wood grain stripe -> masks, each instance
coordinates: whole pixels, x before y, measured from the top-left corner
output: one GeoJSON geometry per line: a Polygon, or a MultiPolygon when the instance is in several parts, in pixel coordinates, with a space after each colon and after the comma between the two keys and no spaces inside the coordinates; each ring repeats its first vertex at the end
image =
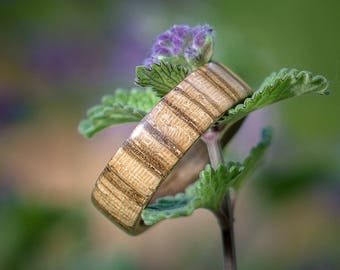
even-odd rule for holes
{"type": "Polygon", "coordinates": [[[132,147],[138,151],[138,152],[143,153],[144,157],[143,157],[146,162],[148,162],[159,171],[161,172],[163,177],[168,173],[171,168],[167,160],[164,159],[164,157],[157,155],[154,154],[154,150],[146,145],[140,140],[136,140],[128,139],[126,142],[132,147]]]}
{"type": "Polygon", "coordinates": [[[154,158],[150,152],[147,148],[143,149],[138,146],[138,145],[134,143],[134,141],[129,138],[127,141],[125,141],[122,147],[124,151],[130,155],[132,157],[138,160],[143,166],[147,168],[152,172],[161,177],[163,177],[166,175],[167,171],[166,167],[158,160],[154,158]]]}
{"type": "Polygon", "coordinates": [[[201,94],[221,115],[224,112],[220,110],[219,109],[219,105],[212,99],[211,98],[211,97],[199,89],[199,87],[197,86],[192,82],[187,79],[184,79],[184,83],[185,82],[190,85],[193,89],[201,94]]]}
{"type": "Polygon", "coordinates": [[[150,124],[147,120],[143,120],[143,122],[142,123],[145,130],[146,131],[156,140],[164,146],[172,153],[178,158],[179,158],[183,155],[184,151],[180,146],[171,140],[167,135],[162,133],[157,129],[150,124]]]}
{"type": "Polygon", "coordinates": [[[237,82],[249,93],[247,94],[252,94],[253,92],[249,86],[237,76],[230,70],[223,65],[217,62],[212,62],[226,72],[228,74],[237,82]]]}
{"type": "Polygon", "coordinates": [[[161,102],[167,106],[182,120],[199,135],[203,134],[204,130],[203,130],[194,123],[193,119],[192,119],[181,109],[169,100],[165,97],[162,98],[161,102]]]}
{"type": "Polygon", "coordinates": [[[199,102],[195,99],[183,91],[184,90],[179,87],[177,87],[172,91],[174,91],[183,96],[191,102],[195,104],[197,106],[203,111],[214,121],[215,118],[214,115],[199,102]]]}
{"type": "Polygon", "coordinates": [[[224,86],[225,84],[225,90],[233,96],[234,100],[242,100],[242,99],[237,90],[233,88],[231,84],[224,78],[221,76],[216,72],[212,69],[208,67],[203,69],[205,70],[205,71],[210,73],[211,74],[211,78],[215,80],[213,81],[220,81],[224,86]]]}
{"type": "Polygon", "coordinates": [[[205,71],[202,67],[202,69],[197,70],[202,76],[204,78],[208,81],[218,89],[219,89],[229,98],[234,102],[237,100],[230,92],[228,88],[223,86],[216,81],[209,73],[206,69],[205,71]]]}
{"type": "MultiPolygon", "coordinates": [[[[116,215],[117,214],[112,213],[112,205],[111,207],[112,202],[112,198],[108,198],[98,185],[97,183],[93,191],[92,196],[94,204],[104,215],[108,217],[113,221],[120,226],[121,226],[126,230],[128,231],[130,226],[126,224],[124,224],[120,216],[116,215]]],[[[119,200],[119,197],[115,199],[119,200]]]]}
{"type": "MultiPolygon", "coordinates": [[[[109,165],[108,164],[102,173],[102,176],[109,181],[109,183],[119,190],[123,193],[124,193],[142,207],[145,202],[146,202],[146,198],[140,193],[135,190],[132,186],[125,182],[125,180],[121,177],[117,173],[115,168],[109,165]]],[[[105,185],[103,181],[101,182],[105,185]]]]}
{"type": "Polygon", "coordinates": [[[94,203],[99,206],[104,213],[108,215],[110,218],[114,218],[115,222],[116,222],[125,229],[130,230],[133,224],[136,220],[138,218],[138,214],[142,208],[142,207],[138,205],[133,201],[129,201],[129,208],[125,209],[122,207],[127,198],[124,194],[109,193],[107,188],[100,182],[97,182],[94,190],[92,194],[93,198],[98,201],[94,203]],[[98,203],[100,200],[100,206],[98,203]]]}

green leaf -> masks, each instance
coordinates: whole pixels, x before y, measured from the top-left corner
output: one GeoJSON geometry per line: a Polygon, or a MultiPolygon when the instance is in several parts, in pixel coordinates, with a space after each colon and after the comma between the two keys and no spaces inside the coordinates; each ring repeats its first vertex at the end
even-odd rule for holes
{"type": "Polygon", "coordinates": [[[148,206],[142,213],[142,217],[146,225],[152,225],[166,219],[187,216],[192,214],[195,209],[200,208],[205,208],[213,211],[217,211],[221,205],[227,190],[231,188],[238,189],[243,182],[247,175],[253,171],[261,158],[270,142],[271,136],[271,129],[264,129],[262,133],[262,138],[258,145],[252,149],[249,155],[242,164],[237,162],[230,162],[226,165],[220,164],[215,171],[209,164],[201,173],[198,180],[186,189],[184,193],[180,193],[174,196],[168,196],[158,199],[155,203],[148,206]]]}
{"type": "Polygon", "coordinates": [[[241,173],[241,167],[239,163],[230,162],[228,165],[219,164],[216,170],[215,170],[209,165],[206,166],[205,170],[201,171],[199,181],[195,183],[194,189],[192,191],[189,187],[189,193],[193,194],[196,202],[196,206],[209,209],[215,211],[219,209],[220,207],[227,189],[231,187],[230,185],[232,181],[237,175],[241,173]]]}
{"type": "Polygon", "coordinates": [[[102,101],[103,105],[110,106],[118,103],[135,109],[141,111],[148,113],[158,103],[160,99],[149,89],[142,89],[134,88],[129,91],[122,89],[117,89],[113,95],[108,95],[103,97],[102,101]]]}
{"type": "Polygon", "coordinates": [[[159,98],[155,96],[153,92],[149,89],[145,90],[137,89],[133,89],[129,91],[118,89],[114,95],[107,95],[102,98],[102,104],[90,108],[87,113],[87,118],[81,121],[78,128],[80,133],[89,138],[96,134],[98,132],[113,125],[130,122],[138,122],[159,102],[159,98]]]}
{"type": "Polygon", "coordinates": [[[217,124],[223,124],[227,125],[227,128],[237,121],[249,114],[251,112],[284,99],[309,93],[325,94],[329,94],[328,88],[329,84],[326,78],[320,75],[314,75],[307,71],[301,71],[294,69],[288,69],[284,68],[277,72],[272,73],[269,77],[266,78],[257,91],[255,91],[251,97],[245,99],[243,103],[239,104],[228,110],[226,114],[218,120],[217,124]]]}
{"type": "Polygon", "coordinates": [[[150,226],[159,222],[163,220],[171,218],[182,217],[191,215],[196,208],[195,202],[194,198],[190,196],[185,193],[180,193],[175,196],[168,196],[158,199],[155,203],[150,205],[142,211],[142,218],[145,224],[150,226]]]}
{"type": "Polygon", "coordinates": [[[272,136],[272,129],[270,128],[266,128],[262,130],[262,136],[261,140],[257,145],[257,146],[251,149],[250,154],[244,161],[242,167],[240,167],[241,173],[240,173],[234,178],[233,179],[231,185],[234,190],[238,190],[245,181],[247,178],[255,169],[265,152],[265,151],[270,144],[272,136]]]}
{"type": "Polygon", "coordinates": [[[151,87],[154,92],[155,92],[157,96],[162,97],[168,93],[172,89],[178,85],[188,74],[188,70],[181,65],[176,65],[168,63],[161,61],[160,64],[152,64],[150,68],[143,66],[136,66],[136,84],[137,84],[143,87],[151,87]]]}
{"type": "Polygon", "coordinates": [[[185,190],[185,193],[180,193],[174,196],[168,196],[158,199],[155,203],[148,206],[142,213],[142,217],[146,225],[152,225],[162,220],[171,218],[187,216],[192,214],[197,208],[206,208],[211,210],[215,210],[219,208],[223,200],[223,198],[231,181],[237,174],[241,173],[240,166],[233,163],[227,165],[219,164],[217,169],[215,170],[209,165],[202,171],[200,173],[199,179],[185,190]]]}

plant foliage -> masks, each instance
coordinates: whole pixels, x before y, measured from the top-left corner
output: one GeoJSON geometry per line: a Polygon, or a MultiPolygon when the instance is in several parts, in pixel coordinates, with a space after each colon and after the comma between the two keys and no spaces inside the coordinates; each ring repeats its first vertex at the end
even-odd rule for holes
{"type": "Polygon", "coordinates": [[[138,122],[157,104],[159,100],[150,89],[143,90],[141,89],[133,89],[129,91],[121,89],[115,91],[114,95],[107,95],[102,98],[102,103],[91,108],[87,112],[87,118],[81,121],[79,125],[79,132],[86,137],[90,138],[98,132],[113,125],[130,122],[138,122]]]}
{"type": "Polygon", "coordinates": [[[188,74],[188,70],[181,65],[175,65],[161,61],[159,64],[151,64],[150,67],[142,66],[136,66],[136,83],[143,87],[150,87],[154,91],[157,96],[162,97],[168,93],[172,89],[176,87],[188,74]]]}
{"type": "Polygon", "coordinates": [[[186,189],[184,193],[180,193],[174,196],[168,196],[158,199],[155,203],[150,205],[143,211],[142,216],[143,220],[146,225],[152,225],[166,219],[186,216],[190,215],[198,208],[205,208],[216,212],[220,207],[223,200],[224,196],[228,189],[233,189],[238,190],[246,177],[252,172],[260,160],[269,144],[271,139],[271,130],[267,128],[263,130],[261,140],[256,147],[252,149],[249,156],[245,159],[243,163],[235,162],[230,162],[226,165],[220,163],[215,171],[209,164],[201,173],[198,180],[186,189]]]}
{"type": "Polygon", "coordinates": [[[329,84],[326,78],[320,75],[314,75],[310,72],[306,71],[300,71],[296,69],[290,69],[284,68],[279,71],[273,73],[265,79],[257,91],[256,91],[249,97],[245,99],[243,103],[237,105],[226,112],[224,116],[217,121],[217,124],[226,124],[228,127],[242,118],[246,116],[251,112],[285,99],[309,93],[325,94],[329,94],[328,88],[329,84]]]}

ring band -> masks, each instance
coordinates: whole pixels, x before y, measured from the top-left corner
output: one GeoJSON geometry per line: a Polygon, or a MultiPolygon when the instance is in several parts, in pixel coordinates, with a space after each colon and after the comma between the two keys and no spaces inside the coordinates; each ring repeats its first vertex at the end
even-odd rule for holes
{"type": "Polygon", "coordinates": [[[137,234],[147,229],[141,218],[142,211],[147,206],[159,187],[178,162],[189,149],[225,111],[237,104],[253,92],[250,87],[231,71],[219,63],[211,62],[199,68],[190,74],[164,97],[160,101],[144,118],[136,127],[130,136],[117,151],[98,178],[92,194],[92,199],[97,208],[128,233],[137,234]]]}

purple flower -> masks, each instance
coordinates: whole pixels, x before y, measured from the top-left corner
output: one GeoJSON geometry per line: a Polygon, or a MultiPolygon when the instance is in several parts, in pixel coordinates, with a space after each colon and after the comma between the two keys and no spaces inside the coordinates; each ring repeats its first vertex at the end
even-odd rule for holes
{"type": "Polygon", "coordinates": [[[212,56],[214,37],[215,35],[213,29],[208,25],[199,25],[194,27],[190,27],[186,25],[174,25],[173,27],[158,36],[152,48],[151,56],[144,60],[144,65],[148,67],[154,63],[159,63],[160,60],[164,60],[173,63],[179,63],[188,66],[191,70],[210,61],[212,56]]]}
{"type": "Polygon", "coordinates": [[[193,59],[197,57],[198,57],[198,52],[195,48],[191,47],[189,47],[185,48],[185,50],[184,55],[186,59],[193,59]]]}
{"type": "Polygon", "coordinates": [[[180,38],[185,38],[185,37],[188,33],[189,32],[191,31],[190,27],[186,25],[174,25],[169,31],[180,38]]]}
{"type": "Polygon", "coordinates": [[[171,56],[172,53],[171,48],[157,44],[156,45],[153,49],[153,52],[157,54],[158,55],[167,56],[171,56]]]}

